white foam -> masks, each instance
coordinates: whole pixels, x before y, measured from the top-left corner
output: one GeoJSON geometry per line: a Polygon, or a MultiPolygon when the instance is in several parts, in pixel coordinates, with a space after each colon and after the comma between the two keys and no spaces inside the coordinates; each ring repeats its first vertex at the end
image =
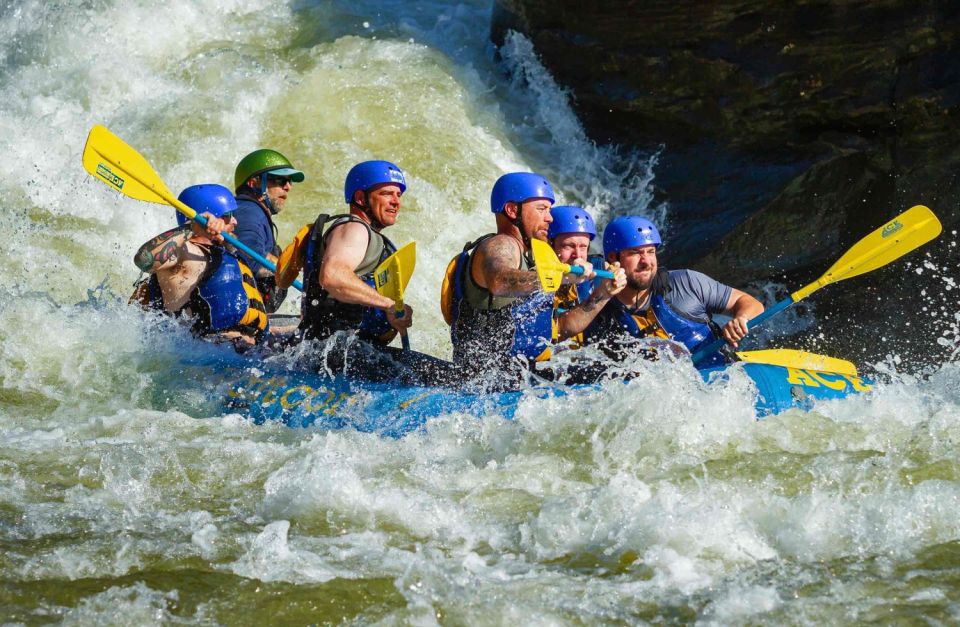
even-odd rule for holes
{"type": "Polygon", "coordinates": [[[180,618],[172,611],[176,608],[179,598],[178,591],[165,592],[153,589],[141,581],[129,586],[115,586],[81,600],[76,607],[65,610],[61,624],[68,625],[112,624],[162,625],[176,622],[180,618]]]}

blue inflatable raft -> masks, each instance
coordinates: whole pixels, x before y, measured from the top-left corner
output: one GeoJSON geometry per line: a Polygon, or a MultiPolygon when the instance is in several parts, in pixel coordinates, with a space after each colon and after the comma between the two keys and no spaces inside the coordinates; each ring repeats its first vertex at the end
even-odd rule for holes
{"type": "MultiPolygon", "coordinates": [[[[554,385],[520,391],[489,393],[469,393],[457,389],[369,382],[284,369],[266,364],[251,365],[247,362],[227,365],[222,362],[215,364],[216,374],[211,376],[211,363],[188,366],[176,374],[177,381],[204,380],[203,397],[217,406],[208,408],[214,413],[238,412],[258,423],[277,421],[294,428],[351,429],[399,437],[423,427],[431,418],[450,413],[462,413],[479,416],[496,415],[511,419],[521,398],[536,396],[548,397],[565,394],[568,387],[554,385]]],[[[871,383],[862,377],[814,370],[742,362],[732,366],[707,368],[699,372],[707,383],[728,376],[731,368],[741,369],[756,385],[755,407],[759,418],[794,408],[807,408],[817,399],[836,399],[871,390],[871,383]]],[[[161,405],[172,407],[191,403],[182,385],[164,390],[161,405]]],[[[591,386],[572,386],[586,390],[591,386]]]]}

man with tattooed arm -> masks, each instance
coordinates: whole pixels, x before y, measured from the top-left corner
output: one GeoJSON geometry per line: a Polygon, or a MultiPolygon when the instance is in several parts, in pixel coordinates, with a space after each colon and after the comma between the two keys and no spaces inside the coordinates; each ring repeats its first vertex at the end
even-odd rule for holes
{"type": "MultiPolygon", "coordinates": [[[[495,215],[497,231],[465,246],[463,252],[449,263],[442,298],[444,314],[451,327],[454,362],[480,372],[492,370],[505,374],[503,381],[514,379],[534,362],[549,359],[554,336],[554,296],[541,289],[531,250],[531,239],[547,240],[547,231],[552,221],[551,210],[555,197],[552,186],[541,174],[515,172],[502,175],[494,185],[491,196],[491,210],[495,215]]],[[[594,275],[591,265],[584,260],[577,260],[587,270],[583,276],[568,274],[564,282],[591,279],[594,275]]]]}
{"type": "Polygon", "coordinates": [[[231,341],[239,351],[251,347],[261,339],[268,325],[264,304],[251,270],[225,247],[222,233],[232,233],[237,224],[233,214],[237,206],[232,192],[221,185],[208,184],[187,187],[178,198],[208,220],[205,227],[177,213],[179,226],[163,233],[143,244],[135,255],[134,263],[151,277],[138,285],[133,297],[146,307],[190,320],[194,334],[231,341]]]}

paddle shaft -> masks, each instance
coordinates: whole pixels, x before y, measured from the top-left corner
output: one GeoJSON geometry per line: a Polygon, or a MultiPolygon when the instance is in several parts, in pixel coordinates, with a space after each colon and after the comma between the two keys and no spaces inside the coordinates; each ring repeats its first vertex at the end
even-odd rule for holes
{"type": "MultiPolygon", "coordinates": [[[[406,330],[400,332],[402,348],[405,352],[410,350],[410,340],[406,330]]],[[[404,305],[402,300],[396,300],[394,310],[397,318],[403,318],[405,315],[404,305]]]]}
{"type": "MultiPolygon", "coordinates": [[[[252,259],[256,261],[276,274],[276,266],[271,262],[257,253],[230,234],[222,232],[221,234],[225,240],[238,249],[242,251],[252,259]]],[[[192,210],[189,213],[182,210],[189,207],[172,198],[174,207],[189,217],[197,222],[202,226],[206,226],[207,222],[206,218],[192,210]]],[[[295,280],[292,285],[302,292],[304,287],[299,280],[295,280]]]]}
{"type": "MultiPolygon", "coordinates": [[[[614,274],[608,270],[598,269],[595,268],[594,271],[597,277],[608,279],[614,279],[614,274]]],[[[574,274],[583,275],[585,270],[583,266],[573,265],[568,265],[568,272],[574,274]]]]}
{"type": "MultiPolygon", "coordinates": [[[[409,337],[406,331],[400,333],[401,339],[402,348],[405,352],[410,350],[410,342],[409,337]]],[[[401,318],[405,315],[401,304],[400,308],[397,312],[397,318],[401,318]]]]}

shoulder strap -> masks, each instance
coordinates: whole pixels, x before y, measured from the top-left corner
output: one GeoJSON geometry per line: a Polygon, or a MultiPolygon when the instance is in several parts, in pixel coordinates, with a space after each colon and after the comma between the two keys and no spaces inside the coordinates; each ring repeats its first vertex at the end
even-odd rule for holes
{"type": "Polygon", "coordinates": [[[659,268],[654,278],[652,286],[652,294],[666,296],[671,291],[669,279],[669,271],[665,268],[659,268]]]}
{"type": "Polygon", "coordinates": [[[475,248],[484,241],[496,235],[496,233],[489,233],[480,237],[473,241],[467,243],[463,248],[463,252],[468,252],[475,248]]]}
{"type": "Polygon", "coordinates": [[[326,223],[332,220],[330,214],[321,212],[313,223],[311,238],[311,240],[315,246],[318,243],[322,236],[326,223]]]}

